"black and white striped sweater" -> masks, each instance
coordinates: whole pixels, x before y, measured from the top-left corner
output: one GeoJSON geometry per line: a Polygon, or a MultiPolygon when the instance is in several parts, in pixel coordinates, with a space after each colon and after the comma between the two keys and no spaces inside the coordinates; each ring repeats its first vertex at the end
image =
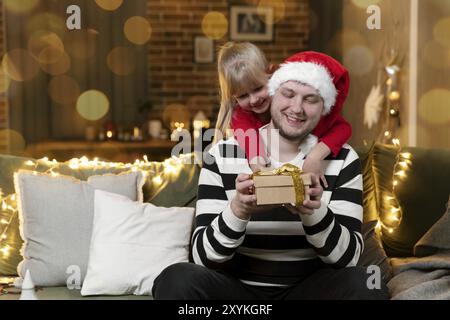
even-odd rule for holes
{"type": "MultiPolygon", "coordinates": [[[[204,165],[200,173],[196,214],[196,225],[192,240],[192,255],[195,263],[214,269],[222,269],[236,276],[243,282],[251,285],[274,286],[284,286],[292,284],[304,278],[313,272],[328,265],[337,268],[355,266],[363,249],[363,242],[361,234],[362,212],[362,178],[360,161],[355,151],[349,145],[344,145],[337,158],[329,159],[325,174],[329,187],[323,191],[322,206],[311,215],[294,215],[282,207],[262,213],[254,214],[248,222],[236,217],[230,209],[230,203],[235,194],[235,180],[239,173],[251,173],[245,154],[234,138],[220,142],[209,151],[209,160],[204,165]]],[[[292,163],[301,167],[306,156],[301,150],[298,158],[292,163]]]]}

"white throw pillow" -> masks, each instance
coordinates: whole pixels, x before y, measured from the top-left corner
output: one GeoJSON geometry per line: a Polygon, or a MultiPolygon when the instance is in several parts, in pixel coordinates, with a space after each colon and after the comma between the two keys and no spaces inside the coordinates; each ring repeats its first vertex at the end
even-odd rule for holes
{"type": "Polygon", "coordinates": [[[154,280],[163,269],[173,264],[188,261],[190,237],[194,218],[194,209],[177,207],[170,208],[158,207],[148,203],[143,204],[119,195],[97,190],[95,194],[95,207],[94,220],[87,274],[81,292],[82,296],[93,295],[125,295],[129,294],[142,295],[151,295],[154,280]]]}

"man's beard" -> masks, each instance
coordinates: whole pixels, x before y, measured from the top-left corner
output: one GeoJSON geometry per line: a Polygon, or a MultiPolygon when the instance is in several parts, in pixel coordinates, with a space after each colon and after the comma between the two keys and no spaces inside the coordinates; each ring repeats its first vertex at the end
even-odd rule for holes
{"type": "Polygon", "coordinates": [[[306,130],[302,132],[295,134],[290,134],[283,130],[281,123],[281,118],[284,115],[278,114],[281,117],[274,116],[272,114],[272,120],[274,127],[274,128],[279,130],[279,134],[284,138],[291,141],[295,141],[300,142],[312,132],[312,130],[306,130]]]}

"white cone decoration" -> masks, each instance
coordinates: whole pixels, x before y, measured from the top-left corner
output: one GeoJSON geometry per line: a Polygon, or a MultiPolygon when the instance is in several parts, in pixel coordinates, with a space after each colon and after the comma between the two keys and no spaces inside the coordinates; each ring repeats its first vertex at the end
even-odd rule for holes
{"type": "Polygon", "coordinates": [[[14,282],[14,287],[18,289],[21,289],[22,287],[23,279],[21,277],[17,277],[14,282]]]}
{"type": "Polygon", "coordinates": [[[22,290],[20,298],[20,300],[38,300],[38,299],[35,293],[35,287],[31,277],[30,271],[28,270],[27,269],[25,276],[25,277],[22,283],[22,290]]]}

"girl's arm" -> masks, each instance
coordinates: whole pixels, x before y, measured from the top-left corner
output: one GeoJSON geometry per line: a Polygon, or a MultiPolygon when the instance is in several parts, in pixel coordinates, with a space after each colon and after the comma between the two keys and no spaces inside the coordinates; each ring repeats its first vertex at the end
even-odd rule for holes
{"type": "Polygon", "coordinates": [[[351,125],[339,114],[337,114],[332,117],[326,117],[322,118],[313,133],[319,137],[319,142],[311,151],[308,155],[304,163],[303,168],[304,171],[314,173],[318,175],[327,189],[328,185],[324,175],[324,167],[323,160],[331,154],[334,158],[338,155],[343,145],[350,139],[352,132],[351,125]]]}
{"type": "Polygon", "coordinates": [[[265,123],[259,119],[251,112],[245,111],[237,105],[234,110],[231,123],[231,127],[234,131],[234,136],[240,147],[244,150],[250,165],[253,171],[257,171],[260,166],[260,157],[264,158],[265,153],[263,143],[259,134],[259,128],[263,126],[265,123]]]}
{"type": "Polygon", "coordinates": [[[339,114],[336,114],[331,117],[330,116],[322,118],[318,125],[312,133],[318,137],[320,142],[321,142],[329,148],[328,153],[326,153],[326,149],[323,145],[319,143],[317,147],[319,149],[314,148],[311,153],[317,158],[324,159],[330,154],[334,157],[336,157],[340,151],[343,145],[348,142],[352,134],[352,129],[350,124],[339,114]]]}

